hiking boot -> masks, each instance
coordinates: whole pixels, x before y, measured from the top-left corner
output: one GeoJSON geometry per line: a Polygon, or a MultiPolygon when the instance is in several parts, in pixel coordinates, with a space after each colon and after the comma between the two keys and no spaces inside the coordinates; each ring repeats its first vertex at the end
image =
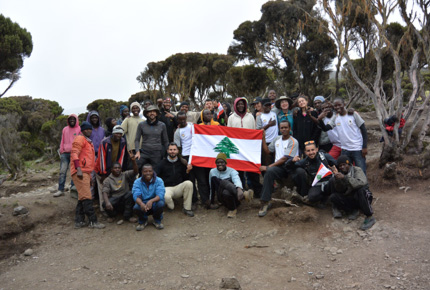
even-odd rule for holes
{"type": "Polygon", "coordinates": [[[229,211],[227,215],[228,218],[235,218],[237,213],[237,209],[234,210],[230,211],[229,211]]]}
{"type": "Polygon", "coordinates": [[[184,207],[182,211],[182,212],[188,216],[190,217],[194,217],[194,212],[191,210],[186,210],[184,207]]]}
{"type": "Polygon", "coordinates": [[[246,202],[249,202],[253,200],[254,196],[254,191],[252,189],[248,189],[250,190],[244,192],[244,197],[246,202]]]}
{"type": "Polygon", "coordinates": [[[356,220],[358,218],[359,214],[359,210],[355,209],[357,210],[355,210],[350,213],[349,212],[348,219],[351,220],[356,220]]]}
{"type": "Polygon", "coordinates": [[[53,195],[53,197],[57,197],[64,196],[65,193],[63,192],[65,191],[61,191],[60,190],[56,191],[53,195]]]}
{"type": "Polygon", "coordinates": [[[88,224],[85,222],[75,222],[75,229],[79,229],[87,226],[88,224]]]}
{"type": "Polygon", "coordinates": [[[342,214],[337,207],[333,205],[332,208],[333,217],[336,218],[342,218],[342,214]]]}
{"type": "Polygon", "coordinates": [[[161,230],[164,229],[164,225],[160,222],[161,223],[158,223],[154,221],[153,224],[157,230],[161,230]]]}
{"type": "Polygon", "coordinates": [[[373,216],[371,217],[366,217],[363,223],[360,228],[362,230],[367,230],[371,228],[376,222],[376,220],[373,216]]]}
{"type": "Polygon", "coordinates": [[[101,223],[97,222],[89,222],[91,223],[87,226],[90,228],[95,229],[101,229],[105,228],[105,225],[101,223]]]}
{"type": "Polygon", "coordinates": [[[258,215],[259,217],[263,217],[267,215],[267,212],[271,206],[272,205],[268,202],[264,202],[266,203],[262,203],[262,205],[259,211],[258,215]]]}
{"type": "Polygon", "coordinates": [[[142,224],[138,224],[136,227],[136,231],[141,231],[147,226],[148,222],[146,221],[142,224]]]}

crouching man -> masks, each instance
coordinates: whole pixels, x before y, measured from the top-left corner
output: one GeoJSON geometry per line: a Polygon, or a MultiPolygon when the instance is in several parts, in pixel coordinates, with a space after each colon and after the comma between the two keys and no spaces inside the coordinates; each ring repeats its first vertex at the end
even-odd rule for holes
{"type": "Polygon", "coordinates": [[[164,228],[163,224],[161,222],[163,218],[163,213],[165,190],[164,184],[162,179],[156,176],[154,172],[151,164],[145,164],[142,168],[142,177],[138,179],[134,182],[132,191],[134,200],[136,203],[133,209],[138,217],[138,224],[136,228],[137,232],[143,230],[147,225],[149,215],[153,215],[154,220],[153,225],[160,230],[164,228]]]}
{"type": "Polygon", "coordinates": [[[235,170],[226,166],[227,162],[226,154],[222,153],[219,153],[216,158],[216,168],[211,169],[209,174],[210,196],[209,202],[214,205],[214,199],[216,193],[218,201],[226,207],[229,211],[227,217],[232,218],[236,217],[237,212],[237,208],[240,204],[240,200],[244,199],[244,194],[241,181],[238,172],[235,170]]]}
{"type": "Polygon", "coordinates": [[[372,227],[377,222],[373,216],[373,211],[371,204],[373,197],[368,187],[368,182],[366,176],[361,168],[357,166],[352,166],[348,156],[343,155],[338,158],[337,163],[338,171],[335,166],[332,168],[334,175],[329,182],[329,187],[332,193],[329,198],[333,206],[333,215],[336,219],[342,217],[341,209],[350,215],[347,217],[352,220],[357,219],[360,210],[367,216],[360,228],[362,230],[366,230],[372,227]]]}
{"type": "MultiPolygon", "coordinates": [[[[102,192],[104,201],[102,205],[109,217],[107,222],[112,222],[114,217],[119,213],[123,213],[124,220],[134,223],[138,220],[132,217],[134,202],[132,193],[129,187],[130,183],[134,182],[138,173],[138,168],[135,156],[131,153],[129,153],[133,166],[133,170],[129,170],[122,172],[122,168],[121,163],[117,162],[113,163],[110,175],[104,180],[102,192]]],[[[117,223],[121,224],[122,220],[117,223]]]]}

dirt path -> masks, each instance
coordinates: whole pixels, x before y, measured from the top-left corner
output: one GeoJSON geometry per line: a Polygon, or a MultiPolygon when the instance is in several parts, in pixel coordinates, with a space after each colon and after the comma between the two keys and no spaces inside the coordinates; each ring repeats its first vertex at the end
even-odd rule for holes
{"type": "Polygon", "coordinates": [[[428,244],[430,234],[427,222],[430,203],[430,192],[428,187],[415,187],[406,193],[396,188],[374,193],[377,200],[374,206],[378,223],[368,233],[357,230],[364,217],[350,223],[346,219],[334,220],[329,209],[317,210],[309,207],[291,208],[282,207],[271,210],[266,218],[257,217],[258,203],[242,206],[236,219],[227,219],[225,208],[217,211],[198,210],[194,218],[185,217],[179,209],[165,214],[165,230],[159,231],[150,226],[141,232],[134,231],[134,225],[126,223],[122,225],[110,224],[103,230],[73,229],[73,210],[76,201],[68,196],[55,199],[48,194],[36,196],[4,198],[0,199],[3,216],[0,220],[2,224],[10,216],[12,205],[16,201],[29,207],[31,213],[22,219],[37,218],[43,222],[37,224],[26,235],[27,245],[33,244],[34,254],[29,258],[19,254],[0,261],[0,289],[75,289],[89,287],[96,289],[217,289],[223,277],[236,276],[244,289],[429,289],[430,251],[428,244]],[[248,248],[244,246],[266,246],[248,248]]]}

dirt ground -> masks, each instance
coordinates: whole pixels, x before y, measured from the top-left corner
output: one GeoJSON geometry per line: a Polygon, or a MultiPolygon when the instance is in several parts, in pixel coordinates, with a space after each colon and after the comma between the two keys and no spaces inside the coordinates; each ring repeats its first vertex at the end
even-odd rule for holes
{"type": "Polygon", "coordinates": [[[358,230],[365,216],[353,221],[332,219],[330,208],[317,209],[301,205],[297,208],[279,205],[262,218],[257,217],[259,203],[255,200],[249,204],[242,203],[236,219],[227,219],[225,207],[212,211],[199,208],[193,218],[183,215],[179,201],[174,212],[165,212],[163,222],[166,229],[159,231],[150,225],[141,232],[134,231],[135,224],[107,223],[104,230],[74,229],[74,211],[76,200],[67,195],[54,199],[49,191],[54,188],[58,176],[55,168],[46,171],[30,172],[14,183],[4,182],[0,187],[0,279],[0,289],[77,289],[90,287],[94,289],[218,289],[222,278],[235,276],[243,289],[430,289],[430,234],[428,224],[430,201],[430,190],[427,170],[421,171],[414,167],[414,157],[408,157],[398,168],[398,179],[396,183],[383,181],[376,162],[380,150],[377,133],[370,128],[371,143],[368,160],[368,175],[374,196],[375,226],[366,232],[358,230]],[[13,210],[18,204],[29,208],[29,213],[22,216],[12,216],[13,210]],[[31,247],[33,254],[26,257],[23,252],[31,247]]]}

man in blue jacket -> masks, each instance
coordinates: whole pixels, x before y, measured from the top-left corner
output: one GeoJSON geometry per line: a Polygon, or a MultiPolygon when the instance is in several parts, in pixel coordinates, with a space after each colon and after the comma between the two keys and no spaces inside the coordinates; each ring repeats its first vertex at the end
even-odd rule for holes
{"type": "Polygon", "coordinates": [[[161,222],[163,218],[163,208],[165,203],[164,199],[165,191],[164,183],[162,179],[156,176],[156,175],[151,164],[145,164],[142,168],[142,177],[135,181],[132,190],[133,198],[136,203],[134,207],[134,211],[138,217],[138,224],[136,228],[137,232],[143,230],[147,225],[149,215],[153,215],[154,220],[153,225],[160,230],[164,228],[163,224],[161,222]]]}

